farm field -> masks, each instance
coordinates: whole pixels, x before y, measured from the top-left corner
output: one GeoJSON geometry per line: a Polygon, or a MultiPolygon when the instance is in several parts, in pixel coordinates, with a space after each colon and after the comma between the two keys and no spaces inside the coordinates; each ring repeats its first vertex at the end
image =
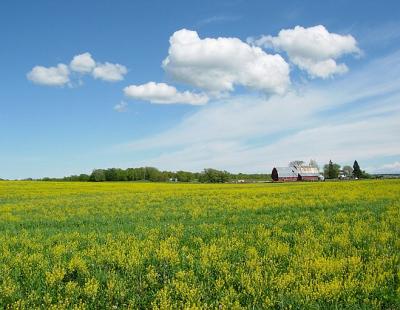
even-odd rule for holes
{"type": "Polygon", "coordinates": [[[0,182],[0,308],[87,309],[101,308],[164,309],[263,309],[267,308],[330,309],[400,309],[400,180],[274,184],[223,184],[219,185],[142,183],[0,182]]]}

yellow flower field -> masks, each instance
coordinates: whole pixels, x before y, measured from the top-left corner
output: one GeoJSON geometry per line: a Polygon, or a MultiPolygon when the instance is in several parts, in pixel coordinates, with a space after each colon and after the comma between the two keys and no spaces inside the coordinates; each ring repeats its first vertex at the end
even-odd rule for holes
{"type": "Polygon", "coordinates": [[[336,182],[280,184],[223,184],[219,185],[193,184],[32,182],[0,182],[0,308],[85,309],[105,308],[158,309],[305,309],[400,309],[400,180],[380,181],[336,182]]]}

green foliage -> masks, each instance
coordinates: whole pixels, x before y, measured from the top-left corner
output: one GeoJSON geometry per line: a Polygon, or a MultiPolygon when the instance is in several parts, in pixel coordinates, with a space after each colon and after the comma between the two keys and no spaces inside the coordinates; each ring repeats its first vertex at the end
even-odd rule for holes
{"type": "Polygon", "coordinates": [[[196,179],[196,175],[194,173],[185,171],[177,171],[176,173],[176,177],[177,181],[182,182],[191,182],[195,180],[196,179]]]}
{"type": "Polygon", "coordinates": [[[373,179],[374,177],[373,175],[366,173],[363,169],[362,174],[362,178],[365,179],[373,179]]]}
{"type": "Polygon", "coordinates": [[[333,179],[338,178],[340,167],[340,165],[335,163],[333,163],[330,159],[329,163],[324,166],[324,177],[327,179],[333,179]]]}
{"type": "Polygon", "coordinates": [[[90,181],[97,182],[101,182],[106,180],[106,175],[104,170],[102,169],[96,169],[95,171],[94,169],[90,177],[90,181]]]}
{"type": "Polygon", "coordinates": [[[90,176],[85,174],[68,176],[61,179],[47,177],[40,180],[45,181],[84,181],[101,182],[106,181],[110,182],[117,181],[139,181],[162,182],[172,181],[185,182],[221,183],[237,181],[237,180],[260,181],[270,180],[271,178],[269,174],[232,174],[226,171],[221,171],[214,169],[205,169],[202,173],[183,171],[172,172],[170,171],[161,171],[153,167],[142,167],[138,168],[131,168],[123,169],[117,168],[99,169],[95,169],[90,176]]]}
{"type": "Polygon", "coordinates": [[[230,176],[228,172],[226,171],[222,171],[210,168],[207,168],[200,174],[199,181],[203,183],[224,183],[228,181],[229,181],[230,176]]]}

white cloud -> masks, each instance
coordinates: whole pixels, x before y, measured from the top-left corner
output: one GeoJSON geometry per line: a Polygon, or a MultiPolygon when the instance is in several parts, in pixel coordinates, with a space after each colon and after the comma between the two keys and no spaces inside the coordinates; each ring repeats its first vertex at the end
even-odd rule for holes
{"type": "Polygon", "coordinates": [[[205,90],[209,92],[221,93],[234,90],[235,84],[267,93],[284,93],[290,83],[289,72],[289,67],[285,60],[279,55],[272,55],[268,54],[258,47],[249,45],[237,38],[210,38],[200,39],[196,31],[182,29],[174,33],[170,39],[169,55],[164,60],[162,65],[165,70],[174,80],[188,84],[205,90]]]}
{"type": "Polygon", "coordinates": [[[114,64],[107,62],[105,63],[96,65],[96,66],[93,71],[93,74],[94,78],[112,82],[124,80],[124,76],[127,72],[127,68],[125,66],[118,64],[114,64]]]}
{"type": "Polygon", "coordinates": [[[114,106],[114,110],[117,112],[126,112],[128,107],[128,105],[125,101],[121,101],[121,102],[117,104],[114,106]]]}
{"type": "Polygon", "coordinates": [[[146,160],[140,164],[153,165],[163,169],[178,169],[199,170],[205,167],[213,167],[232,171],[269,172],[272,166],[285,164],[294,159],[308,160],[315,157],[321,165],[331,159],[342,164],[351,164],[356,158],[364,168],[366,161],[391,156],[400,156],[400,110],[400,78],[397,73],[400,68],[399,53],[395,53],[386,58],[368,63],[366,67],[348,75],[340,80],[334,81],[325,87],[314,88],[310,85],[300,92],[290,92],[283,96],[272,96],[267,99],[245,96],[226,99],[204,107],[192,114],[185,117],[182,121],[165,132],[118,146],[117,152],[144,152],[146,160]],[[149,150],[156,155],[150,160],[148,154],[149,150]]]}
{"type": "Polygon", "coordinates": [[[400,173],[400,161],[396,161],[396,162],[389,164],[382,165],[380,168],[376,169],[377,172],[382,173],[400,173]]]}
{"type": "Polygon", "coordinates": [[[371,166],[366,168],[366,171],[376,174],[400,174],[400,161],[396,161],[391,163],[381,165],[377,165],[371,166]]]}
{"type": "Polygon", "coordinates": [[[290,61],[297,65],[301,69],[307,71],[311,77],[316,77],[327,78],[335,74],[347,73],[348,69],[345,64],[336,62],[336,59],[346,54],[361,54],[360,50],[357,46],[357,42],[352,35],[342,35],[328,32],[324,26],[319,25],[313,27],[305,28],[297,25],[294,29],[282,29],[276,37],[270,36],[263,36],[257,40],[250,38],[248,41],[258,46],[263,46],[267,48],[273,48],[284,51],[288,54],[290,61]]]}
{"type": "Polygon", "coordinates": [[[82,81],[77,74],[70,74],[70,71],[86,74],[90,72],[95,79],[101,79],[105,81],[113,82],[123,80],[125,75],[128,71],[125,66],[118,64],[113,64],[108,62],[102,63],[96,63],[89,52],[74,56],[68,67],[66,64],[59,64],[55,67],[50,67],[36,66],[27,74],[27,78],[37,84],[43,85],[56,86],[64,85],[75,79],[78,85],[82,85],[82,81]]]}
{"type": "Polygon", "coordinates": [[[207,103],[209,99],[207,95],[203,94],[195,93],[189,91],[179,92],[175,87],[162,83],[149,82],[145,84],[139,85],[132,85],[124,88],[124,92],[126,96],[137,99],[141,100],[150,101],[151,103],[164,104],[172,104],[176,103],[185,104],[198,105],[202,105],[207,103]]]}
{"type": "Polygon", "coordinates": [[[201,20],[196,24],[199,26],[201,26],[216,23],[232,22],[240,20],[241,18],[240,16],[232,15],[215,15],[201,20]]]}
{"type": "Polygon", "coordinates": [[[36,66],[27,74],[27,78],[36,84],[51,86],[62,86],[66,84],[70,81],[69,76],[69,71],[68,67],[64,64],[59,64],[55,67],[50,67],[36,66]]]}
{"type": "Polygon", "coordinates": [[[71,60],[70,67],[73,72],[74,71],[82,73],[90,73],[95,68],[96,64],[90,53],[87,52],[82,54],[74,56],[72,62],[71,60]]]}
{"type": "Polygon", "coordinates": [[[391,169],[395,170],[400,171],[400,162],[398,161],[395,162],[391,164],[387,164],[382,166],[382,168],[387,169],[391,169]]]}

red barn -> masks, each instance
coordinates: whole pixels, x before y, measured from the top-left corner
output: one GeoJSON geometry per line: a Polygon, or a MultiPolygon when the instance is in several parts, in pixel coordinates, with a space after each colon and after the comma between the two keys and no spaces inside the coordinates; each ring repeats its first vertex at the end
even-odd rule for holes
{"type": "Polygon", "coordinates": [[[273,182],[274,181],[297,181],[298,179],[298,174],[295,168],[293,167],[274,167],[271,174],[273,182]]]}

